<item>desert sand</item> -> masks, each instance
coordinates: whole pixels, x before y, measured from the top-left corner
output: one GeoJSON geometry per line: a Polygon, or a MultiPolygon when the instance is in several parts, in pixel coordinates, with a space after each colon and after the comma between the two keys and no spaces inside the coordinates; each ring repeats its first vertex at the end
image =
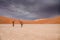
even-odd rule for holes
{"type": "Polygon", "coordinates": [[[6,17],[2,16],[0,16],[0,24],[12,24],[12,21],[14,21],[14,24],[21,24],[21,20],[23,23],[24,24],[60,24],[60,16],[50,18],[46,18],[33,20],[24,20],[11,18],[6,17]]]}
{"type": "Polygon", "coordinates": [[[11,18],[0,16],[0,40],[60,40],[60,16],[51,18],[38,19],[34,20],[18,20],[18,19],[11,18]],[[14,21],[15,26],[13,27],[12,25],[12,21],[14,21]],[[21,21],[23,22],[23,27],[21,29],[21,21]]]}
{"type": "Polygon", "coordinates": [[[21,29],[21,25],[19,24],[15,24],[15,27],[12,26],[12,24],[0,24],[0,40],[60,40],[60,24],[24,24],[22,28],[21,29]]]}

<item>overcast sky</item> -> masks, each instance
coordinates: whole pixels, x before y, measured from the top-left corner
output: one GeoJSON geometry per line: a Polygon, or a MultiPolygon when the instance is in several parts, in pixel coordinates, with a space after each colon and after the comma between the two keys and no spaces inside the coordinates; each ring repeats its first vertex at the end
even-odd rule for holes
{"type": "Polygon", "coordinates": [[[60,9],[59,11],[60,6],[59,8],[60,5],[58,0],[0,0],[0,16],[5,16],[13,18],[22,19],[26,19],[30,20],[43,18],[47,18],[55,16],[60,15],[60,9]]]}

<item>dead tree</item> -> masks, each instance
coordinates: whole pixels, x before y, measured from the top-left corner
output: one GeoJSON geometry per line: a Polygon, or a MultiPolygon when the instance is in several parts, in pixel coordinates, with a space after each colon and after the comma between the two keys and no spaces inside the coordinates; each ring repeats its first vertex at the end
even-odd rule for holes
{"type": "Polygon", "coordinates": [[[20,20],[21,28],[23,27],[23,22],[21,21],[20,20]]]}
{"type": "Polygon", "coordinates": [[[14,28],[14,21],[12,21],[13,26],[14,28]]]}

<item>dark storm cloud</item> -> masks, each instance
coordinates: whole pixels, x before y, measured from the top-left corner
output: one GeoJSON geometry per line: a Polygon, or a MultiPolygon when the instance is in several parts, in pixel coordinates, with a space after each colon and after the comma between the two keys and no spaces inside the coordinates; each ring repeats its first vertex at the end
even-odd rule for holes
{"type": "Polygon", "coordinates": [[[0,0],[0,6],[5,7],[6,7],[10,4],[9,0],[0,0]]]}
{"type": "Polygon", "coordinates": [[[34,19],[41,18],[45,18],[53,16],[60,15],[60,12],[59,14],[60,11],[58,10],[58,6],[60,9],[59,5],[60,6],[59,2],[57,1],[59,0],[0,0],[0,15],[11,17],[16,18],[29,19],[34,19]]]}

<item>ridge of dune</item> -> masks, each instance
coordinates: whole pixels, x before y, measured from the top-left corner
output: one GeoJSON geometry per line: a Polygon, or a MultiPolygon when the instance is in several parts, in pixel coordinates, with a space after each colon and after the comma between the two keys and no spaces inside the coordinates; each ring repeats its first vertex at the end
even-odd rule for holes
{"type": "Polygon", "coordinates": [[[37,19],[33,21],[45,20],[47,19],[37,19]]]}
{"type": "Polygon", "coordinates": [[[46,18],[33,20],[23,21],[23,23],[28,24],[60,24],[60,16],[55,16],[57,17],[50,18],[46,18]]]}
{"type": "Polygon", "coordinates": [[[20,23],[19,22],[19,20],[15,19],[2,16],[0,16],[0,24],[11,24],[13,20],[14,21],[15,21],[16,24],[20,23]]]}
{"type": "Polygon", "coordinates": [[[42,19],[30,20],[19,20],[15,19],[2,16],[0,16],[0,24],[12,24],[12,20],[13,22],[14,20],[15,24],[18,24],[22,21],[23,24],[60,24],[60,16],[59,16],[52,18],[46,18],[42,19]]]}
{"type": "Polygon", "coordinates": [[[58,17],[48,18],[40,19],[36,21],[35,19],[36,24],[37,23],[44,24],[60,24],[60,16],[56,16],[58,17]]]}
{"type": "Polygon", "coordinates": [[[0,24],[2,24],[11,23],[11,19],[10,19],[6,17],[0,16],[0,24]]]}

